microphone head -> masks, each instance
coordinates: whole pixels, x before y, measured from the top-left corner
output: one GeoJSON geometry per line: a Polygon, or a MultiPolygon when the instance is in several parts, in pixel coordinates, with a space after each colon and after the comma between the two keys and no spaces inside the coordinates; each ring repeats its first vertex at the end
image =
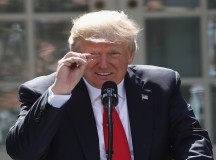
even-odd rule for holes
{"type": "Polygon", "coordinates": [[[118,92],[116,83],[112,81],[108,81],[106,82],[102,85],[101,94],[101,100],[103,105],[107,107],[107,104],[110,97],[111,101],[112,106],[116,106],[118,103],[118,92]]]}

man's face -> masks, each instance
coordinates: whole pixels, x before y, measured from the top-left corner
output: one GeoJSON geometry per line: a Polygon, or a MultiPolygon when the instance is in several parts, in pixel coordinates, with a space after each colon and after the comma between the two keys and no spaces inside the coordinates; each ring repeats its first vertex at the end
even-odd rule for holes
{"type": "Polygon", "coordinates": [[[101,88],[104,82],[109,81],[113,81],[117,84],[119,84],[123,79],[126,73],[128,64],[132,62],[134,57],[134,53],[130,53],[127,45],[123,44],[100,43],[87,42],[85,41],[80,43],[79,51],[82,53],[89,53],[93,55],[93,56],[92,60],[88,63],[86,69],[84,73],[84,78],[93,86],[97,88],[101,88]]]}

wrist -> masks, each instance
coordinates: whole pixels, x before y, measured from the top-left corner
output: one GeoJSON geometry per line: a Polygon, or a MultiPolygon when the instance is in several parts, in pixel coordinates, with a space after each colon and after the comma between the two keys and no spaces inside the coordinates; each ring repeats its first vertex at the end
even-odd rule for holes
{"type": "Polygon", "coordinates": [[[50,88],[54,95],[70,95],[72,90],[73,89],[71,89],[67,86],[62,85],[60,86],[59,86],[55,84],[53,84],[50,88]]]}

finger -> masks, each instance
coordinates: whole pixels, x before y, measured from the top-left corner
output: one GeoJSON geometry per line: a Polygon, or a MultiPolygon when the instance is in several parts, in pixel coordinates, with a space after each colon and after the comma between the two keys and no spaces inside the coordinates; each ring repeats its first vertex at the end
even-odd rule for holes
{"type": "Polygon", "coordinates": [[[85,53],[84,56],[85,54],[86,59],[93,59],[98,57],[98,54],[85,53]]]}
{"type": "Polygon", "coordinates": [[[65,55],[63,58],[75,57],[86,58],[87,55],[91,55],[88,53],[83,53],[73,52],[71,51],[66,54],[65,55]]]}
{"type": "MultiPolygon", "coordinates": [[[[93,62],[94,59],[97,58],[98,54],[87,53],[83,53],[73,52],[71,51],[69,52],[63,57],[60,62],[65,62],[67,61],[62,61],[62,60],[67,59],[72,57],[74,58],[76,57],[84,60],[88,62],[87,63],[93,62]]],[[[78,66],[82,65],[82,63],[80,64],[78,63],[75,65],[70,63],[77,63],[75,62],[71,61],[71,62],[64,64],[67,66],[73,67],[75,66],[80,67],[78,66]]]]}
{"type": "Polygon", "coordinates": [[[62,59],[59,61],[59,64],[64,64],[65,66],[72,67],[76,66],[77,67],[81,65],[83,65],[87,64],[87,60],[85,59],[84,59],[77,57],[68,57],[70,58],[62,59]]]}

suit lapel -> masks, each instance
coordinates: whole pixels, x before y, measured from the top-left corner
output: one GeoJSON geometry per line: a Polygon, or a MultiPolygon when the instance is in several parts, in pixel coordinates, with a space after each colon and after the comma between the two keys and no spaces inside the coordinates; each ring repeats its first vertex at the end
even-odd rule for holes
{"type": "Polygon", "coordinates": [[[152,103],[153,103],[151,90],[145,87],[145,82],[141,80],[133,73],[129,71],[125,78],[125,84],[127,99],[129,116],[130,120],[130,124],[133,144],[134,156],[135,159],[145,160],[149,159],[149,155],[151,150],[152,137],[153,119],[153,108],[152,103]]]}
{"type": "Polygon", "coordinates": [[[99,142],[97,130],[93,111],[89,95],[86,87],[83,80],[82,79],[72,93],[72,96],[68,103],[71,106],[67,106],[67,112],[69,115],[76,132],[82,148],[83,149],[86,160],[91,160],[93,159],[98,160],[100,159],[99,146],[99,142]]]}

